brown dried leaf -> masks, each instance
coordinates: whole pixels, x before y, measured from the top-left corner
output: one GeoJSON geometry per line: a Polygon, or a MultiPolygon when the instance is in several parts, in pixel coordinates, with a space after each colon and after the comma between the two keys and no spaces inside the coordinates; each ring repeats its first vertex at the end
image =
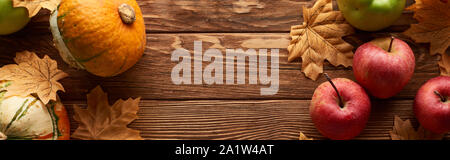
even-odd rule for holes
{"type": "Polygon", "coordinates": [[[439,140],[443,139],[444,135],[445,134],[435,134],[431,132],[426,130],[425,130],[421,125],[417,131],[414,129],[410,121],[410,120],[403,121],[400,117],[396,116],[395,115],[393,130],[389,132],[392,140],[439,140]]]}
{"type": "Polygon", "coordinates": [[[446,52],[448,53],[445,53],[441,55],[441,59],[438,63],[438,64],[440,68],[441,74],[443,76],[450,76],[450,53],[446,52]]]}
{"type": "Polygon", "coordinates": [[[57,68],[57,62],[46,56],[41,60],[34,52],[24,51],[16,54],[16,58],[14,59],[17,64],[12,64],[3,66],[0,70],[0,80],[12,81],[11,85],[5,88],[9,92],[6,92],[5,96],[26,96],[35,93],[41,99],[43,103],[47,104],[51,100],[56,100],[56,94],[58,90],[64,91],[63,86],[57,81],[68,76],[67,74],[57,68]]]}
{"type": "Polygon", "coordinates": [[[430,43],[430,54],[434,55],[437,53],[442,55],[443,57],[440,62],[441,72],[442,75],[448,75],[450,68],[448,64],[450,63],[448,56],[449,53],[446,53],[446,51],[450,45],[450,2],[445,3],[441,1],[437,0],[416,0],[416,3],[406,9],[414,11],[414,18],[420,22],[417,24],[412,24],[408,30],[403,33],[412,38],[415,42],[420,43],[430,43]],[[441,65],[446,64],[448,65],[441,65]]]}
{"type": "Polygon", "coordinates": [[[416,132],[412,126],[410,120],[403,121],[400,117],[396,116],[395,116],[393,129],[390,133],[392,140],[410,140],[417,139],[417,135],[416,132]]]}
{"type": "Polygon", "coordinates": [[[436,134],[429,131],[424,128],[423,129],[423,125],[422,127],[421,125],[417,131],[418,136],[416,136],[420,139],[418,140],[442,140],[444,138],[445,134],[436,134]]]}
{"type": "Polygon", "coordinates": [[[86,140],[142,140],[142,138],[139,131],[128,128],[127,125],[136,119],[139,108],[138,103],[139,105],[140,98],[135,99],[121,100],[116,101],[112,106],[109,105],[107,95],[101,88],[102,87],[98,86],[87,95],[87,109],[82,109],[76,105],[74,108],[74,118],[79,124],[78,128],[75,131],[72,136],[74,138],[86,140]]]}
{"type": "Polygon", "coordinates": [[[29,13],[29,17],[33,17],[34,16],[39,12],[42,7],[51,11],[55,10],[59,4],[61,0],[13,0],[13,7],[26,7],[29,13]]]}
{"type": "Polygon", "coordinates": [[[313,140],[313,138],[309,138],[301,132],[300,133],[299,140],[313,140]]]}
{"type": "Polygon", "coordinates": [[[353,46],[343,40],[342,37],[354,33],[354,29],[347,23],[342,15],[339,11],[333,11],[332,2],[331,0],[318,0],[311,9],[303,6],[303,13],[304,21],[302,25],[292,26],[290,35],[292,39],[288,49],[289,52],[288,61],[291,62],[301,57],[302,61],[302,72],[304,72],[307,77],[317,81],[318,76],[323,72],[323,68],[324,60],[328,60],[334,66],[342,65],[346,67],[352,66],[353,51],[353,46]]]}

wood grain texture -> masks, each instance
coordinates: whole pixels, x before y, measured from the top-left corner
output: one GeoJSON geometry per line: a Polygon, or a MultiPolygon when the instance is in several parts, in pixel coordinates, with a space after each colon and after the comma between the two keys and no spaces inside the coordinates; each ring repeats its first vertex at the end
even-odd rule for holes
{"type": "MultiPolygon", "coordinates": [[[[149,32],[233,32],[288,32],[291,26],[303,23],[302,10],[302,6],[312,6],[314,0],[222,0],[166,0],[138,0],[144,15],[147,26],[149,32]]],[[[405,12],[401,19],[388,29],[393,30],[399,30],[406,29],[410,23],[414,21],[411,12],[405,12]]],[[[407,5],[412,4],[413,0],[407,0],[407,5]]]]}
{"type": "MultiPolygon", "coordinates": [[[[146,139],[155,140],[199,140],[203,139],[224,140],[298,140],[300,130],[309,137],[316,139],[326,139],[315,128],[309,115],[309,100],[251,100],[229,101],[212,100],[198,101],[163,101],[143,100],[140,104],[139,118],[128,126],[141,131],[141,136],[146,139]]],[[[413,101],[409,100],[397,100],[393,101],[372,101],[373,105],[371,115],[366,127],[361,134],[354,139],[389,140],[389,131],[392,130],[394,116],[397,115],[404,119],[411,119],[413,126],[417,128],[418,124],[411,109],[413,101]]],[[[83,107],[86,106],[84,102],[66,102],[65,104],[71,115],[73,113],[72,108],[73,104],[83,107]]],[[[73,132],[76,128],[77,124],[73,120],[71,126],[73,132]]],[[[450,139],[450,134],[446,134],[446,139],[450,139]]]]}
{"type": "MultiPolygon", "coordinates": [[[[220,0],[137,0],[143,12],[147,30],[147,48],[144,56],[132,69],[116,77],[108,78],[100,78],[83,71],[73,69],[63,62],[53,44],[48,22],[49,12],[42,10],[29,24],[26,28],[12,35],[0,37],[0,66],[12,63],[16,52],[27,50],[34,51],[40,56],[47,55],[56,60],[63,71],[71,76],[61,81],[67,91],[59,94],[72,119],[73,113],[73,104],[86,107],[86,94],[97,85],[101,85],[110,98],[110,103],[120,98],[139,97],[143,99],[140,105],[139,118],[129,126],[139,130],[145,139],[298,139],[300,131],[316,139],[323,139],[311,122],[308,111],[309,101],[316,87],[326,80],[322,77],[315,82],[306,78],[300,71],[302,62],[287,63],[287,48],[290,26],[303,23],[301,5],[311,6],[315,0],[220,0]],[[278,94],[271,96],[260,96],[260,89],[265,85],[174,85],[171,80],[171,70],[177,63],[170,60],[172,52],[177,48],[185,48],[192,53],[193,42],[202,39],[204,51],[209,48],[218,48],[224,53],[225,48],[243,49],[276,48],[280,49],[279,62],[280,88],[278,94]]],[[[413,78],[398,95],[388,100],[372,100],[373,110],[367,127],[357,139],[389,139],[388,131],[392,129],[394,114],[404,119],[410,119],[417,128],[417,124],[412,111],[412,101],[418,88],[429,79],[439,75],[437,63],[438,58],[428,55],[429,45],[416,44],[399,33],[408,28],[410,23],[416,23],[411,12],[405,11],[401,18],[392,26],[384,30],[372,33],[359,31],[353,36],[345,37],[345,40],[356,46],[375,38],[393,34],[408,42],[414,51],[416,59],[416,68],[413,78]]],[[[331,77],[345,77],[354,80],[351,68],[334,67],[326,63],[324,69],[331,77]]],[[[71,119],[72,133],[78,124],[71,119]]],[[[407,0],[409,6],[414,0],[407,0]]],[[[203,68],[209,63],[203,62],[203,68]]],[[[445,139],[450,139],[448,134],[445,139]]]]}
{"type": "MultiPolygon", "coordinates": [[[[298,25],[303,22],[302,11],[302,6],[312,6],[315,0],[215,0],[137,0],[141,8],[148,33],[268,33],[276,33],[283,32],[288,33],[292,25],[298,25]]],[[[50,12],[42,9],[39,14],[32,19],[33,24],[26,27],[38,33],[51,33],[48,29],[48,20],[50,12]]],[[[418,22],[413,17],[412,11],[404,11],[403,15],[391,27],[379,32],[393,31],[397,32],[406,30],[410,24],[418,22]]],[[[407,6],[413,4],[414,0],[407,0],[407,6]]],[[[27,31],[20,31],[21,34],[27,31]]],[[[338,6],[334,6],[336,11],[338,6]]]]}
{"type": "MultiPolygon", "coordinates": [[[[286,46],[289,41],[287,34],[281,33],[218,33],[192,34],[148,34],[147,50],[141,60],[130,70],[118,76],[110,78],[102,78],[94,76],[84,71],[79,71],[71,68],[61,60],[56,50],[52,45],[51,36],[46,34],[29,36],[28,35],[0,38],[0,44],[9,44],[0,46],[2,53],[0,63],[5,64],[11,63],[16,51],[31,50],[42,56],[46,54],[57,60],[59,66],[71,76],[61,81],[66,89],[66,93],[60,93],[61,97],[66,100],[79,100],[84,99],[86,93],[97,85],[102,85],[108,93],[112,93],[113,98],[132,97],[140,96],[144,99],[192,99],[306,99],[310,99],[315,88],[326,79],[322,77],[317,81],[308,80],[301,72],[301,62],[288,63],[286,46]],[[203,40],[203,51],[211,48],[219,48],[225,56],[225,48],[241,48],[245,50],[252,48],[256,49],[265,47],[276,48],[280,49],[279,60],[279,93],[272,96],[260,96],[260,89],[269,85],[248,85],[248,74],[246,78],[246,84],[240,85],[175,85],[172,81],[171,76],[172,68],[179,63],[170,61],[172,52],[177,48],[185,48],[193,54],[193,42],[197,40],[203,40]]],[[[423,45],[410,44],[415,53],[416,61],[416,69],[412,79],[394,99],[412,99],[420,86],[428,80],[439,75],[438,60],[437,56],[429,56],[427,48],[423,45]]],[[[324,69],[332,77],[345,77],[355,80],[351,68],[334,67],[326,63],[324,69]]],[[[362,43],[383,34],[376,34],[362,33],[357,36],[347,37],[356,43],[362,43]]],[[[210,63],[203,62],[203,68],[210,63]]],[[[246,62],[246,68],[255,69],[249,67],[246,62]]]]}

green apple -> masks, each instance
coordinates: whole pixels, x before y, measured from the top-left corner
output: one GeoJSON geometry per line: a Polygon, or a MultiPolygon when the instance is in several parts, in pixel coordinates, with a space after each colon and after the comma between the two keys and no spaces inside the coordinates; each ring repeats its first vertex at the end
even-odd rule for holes
{"type": "Polygon", "coordinates": [[[12,0],[0,0],[0,35],[5,35],[13,33],[18,31],[24,27],[26,26],[26,25],[30,20],[29,15],[27,9],[23,7],[19,7],[15,8],[12,5],[12,0]]]}
{"type": "Polygon", "coordinates": [[[353,26],[361,30],[368,31],[375,31],[383,29],[388,27],[394,23],[401,15],[405,7],[406,0],[337,0],[339,8],[343,14],[346,20],[353,26]]]}

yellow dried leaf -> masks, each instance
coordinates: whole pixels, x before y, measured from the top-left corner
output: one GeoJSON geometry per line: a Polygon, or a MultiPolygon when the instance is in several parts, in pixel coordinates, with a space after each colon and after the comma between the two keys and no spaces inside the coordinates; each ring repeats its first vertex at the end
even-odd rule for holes
{"type": "Polygon", "coordinates": [[[450,68],[448,64],[450,63],[450,59],[448,57],[449,53],[445,53],[450,45],[450,2],[445,3],[441,1],[437,0],[416,0],[416,3],[406,9],[414,11],[414,18],[418,20],[419,24],[412,24],[408,30],[403,33],[412,38],[415,42],[420,43],[430,43],[430,54],[433,55],[437,54],[437,53],[442,55],[442,58],[440,62],[441,72],[442,75],[448,75],[450,68]]]}
{"type": "Polygon", "coordinates": [[[444,135],[445,134],[435,134],[431,132],[426,130],[425,130],[421,125],[417,131],[414,129],[410,121],[410,120],[403,121],[400,117],[396,116],[395,115],[393,130],[389,132],[392,140],[439,140],[443,139],[444,135]]]}
{"type": "Polygon", "coordinates": [[[111,107],[109,104],[107,94],[102,90],[100,86],[98,86],[87,95],[87,108],[83,109],[77,106],[74,107],[74,120],[79,121],[79,126],[72,135],[73,138],[88,140],[142,140],[142,138],[139,131],[128,128],[127,125],[136,119],[139,108],[138,103],[139,105],[140,98],[135,99],[121,100],[116,101],[111,107]]]}
{"type": "Polygon", "coordinates": [[[16,54],[16,58],[14,59],[17,64],[11,64],[3,66],[0,70],[0,80],[12,81],[11,85],[7,86],[6,89],[8,91],[5,95],[6,97],[13,96],[26,96],[35,93],[40,99],[43,103],[47,104],[51,100],[56,100],[56,92],[59,90],[65,91],[64,90],[63,86],[57,81],[68,76],[67,74],[57,68],[57,62],[46,56],[41,60],[34,52],[24,51],[16,54]]]}
{"type": "Polygon", "coordinates": [[[289,52],[288,61],[291,62],[301,57],[302,61],[302,72],[304,72],[307,77],[317,81],[318,76],[323,72],[323,68],[324,60],[328,60],[334,66],[342,65],[346,67],[352,66],[353,52],[353,46],[343,40],[342,37],[354,33],[354,29],[346,22],[342,14],[338,11],[333,11],[332,2],[331,0],[318,0],[311,9],[303,6],[303,13],[304,21],[302,25],[292,26],[290,35],[292,39],[288,49],[289,52]]]}
{"type": "Polygon", "coordinates": [[[309,138],[301,132],[300,133],[299,140],[313,140],[313,138],[309,138]]]}
{"type": "Polygon", "coordinates": [[[59,4],[61,0],[12,0],[13,2],[13,7],[26,7],[29,13],[29,17],[32,17],[36,15],[40,10],[42,8],[49,9],[47,10],[53,11],[56,9],[59,4]]]}

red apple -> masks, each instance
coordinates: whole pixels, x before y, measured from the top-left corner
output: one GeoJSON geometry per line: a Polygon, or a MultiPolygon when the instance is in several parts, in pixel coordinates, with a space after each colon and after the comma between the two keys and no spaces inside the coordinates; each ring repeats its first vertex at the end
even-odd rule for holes
{"type": "Polygon", "coordinates": [[[364,129],[369,118],[371,107],[370,99],[363,88],[359,85],[351,80],[344,78],[337,78],[332,80],[327,77],[330,82],[323,82],[315,91],[310,106],[310,115],[316,127],[321,134],[331,139],[338,140],[344,140],[351,139],[360,134],[360,132],[364,129]]]}
{"type": "Polygon", "coordinates": [[[420,124],[426,129],[432,132],[439,134],[446,133],[450,131],[450,77],[441,76],[432,79],[426,82],[419,90],[415,98],[414,105],[414,112],[420,124]]]}
{"type": "Polygon", "coordinates": [[[375,97],[384,99],[385,98],[389,98],[401,91],[411,78],[414,72],[415,64],[415,59],[414,54],[408,44],[401,40],[391,37],[393,38],[380,38],[364,44],[356,50],[353,61],[353,69],[355,78],[363,87],[367,89],[369,93],[375,97]]]}

